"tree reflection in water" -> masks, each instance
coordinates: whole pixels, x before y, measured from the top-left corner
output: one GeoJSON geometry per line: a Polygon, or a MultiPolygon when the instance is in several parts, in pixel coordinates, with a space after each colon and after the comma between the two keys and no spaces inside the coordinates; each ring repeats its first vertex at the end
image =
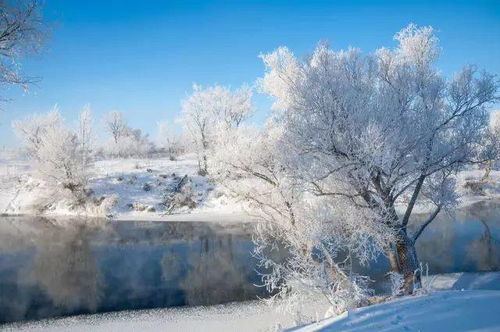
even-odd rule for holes
{"type": "Polygon", "coordinates": [[[482,201],[457,211],[455,216],[442,216],[426,229],[417,243],[417,249],[420,260],[428,265],[430,274],[456,272],[493,271],[500,269],[499,255],[500,251],[499,233],[500,211],[500,201],[482,201]]]}
{"type": "MultiPolygon", "coordinates": [[[[265,288],[254,286],[261,283],[256,260],[250,255],[253,249],[251,224],[226,225],[189,222],[167,222],[83,220],[79,219],[67,220],[26,217],[0,217],[0,322],[92,312],[185,305],[206,305],[252,299],[268,295],[265,288]]],[[[457,212],[456,220],[444,217],[428,226],[416,245],[421,261],[429,263],[429,273],[499,270],[500,238],[500,201],[473,205],[457,212]]],[[[367,272],[378,282],[373,287],[384,289],[385,278],[377,271],[386,271],[374,263],[367,272]]],[[[287,256],[286,249],[271,253],[279,260],[287,256]]],[[[384,265],[382,258],[378,264],[384,265]]]]}
{"type": "Polygon", "coordinates": [[[497,204],[490,202],[482,202],[479,207],[471,210],[471,215],[479,220],[484,230],[481,236],[477,239],[471,242],[467,247],[467,262],[474,262],[478,271],[492,271],[500,269],[500,240],[494,237],[490,227],[489,223],[495,216],[499,219],[499,209],[497,204]]]}
{"type": "MultiPolygon", "coordinates": [[[[249,280],[254,266],[254,262],[249,265],[235,260],[235,248],[233,247],[232,234],[225,234],[217,237],[211,236],[204,236],[199,239],[199,252],[194,250],[188,254],[187,261],[188,262],[187,273],[180,282],[179,287],[184,291],[185,297],[185,303],[189,305],[206,305],[236,301],[241,301],[250,298],[256,294],[256,288],[249,280]]],[[[162,263],[168,261],[168,264],[162,264],[164,279],[168,279],[172,280],[172,274],[179,274],[178,263],[174,257],[178,256],[163,256],[162,263]]]]}
{"type": "Polygon", "coordinates": [[[41,318],[76,313],[96,312],[101,298],[102,280],[90,240],[97,233],[101,233],[107,228],[105,220],[67,219],[57,219],[42,217],[2,217],[0,225],[0,322],[41,318]]]}
{"type": "Polygon", "coordinates": [[[101,295],[102,279],[99,272],[96,259],[90,244],[90,236],[99,229],[94,225],[90,226],[83,223],[75,225],[67,225],[63,227],[54,226],[53,232],[44,232],[34,239],[37,248],[32,268],[31,275],[51,299],[57,307],[61,307],[68,311],[75,311],[95,312],[101,295]]]}

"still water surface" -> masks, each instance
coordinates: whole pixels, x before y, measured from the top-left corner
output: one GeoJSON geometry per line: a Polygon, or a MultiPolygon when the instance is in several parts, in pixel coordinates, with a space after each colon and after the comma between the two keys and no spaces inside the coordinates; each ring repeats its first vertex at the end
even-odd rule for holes
{"type": "MultiPolygon", "coordinates": [[[[267,295],[265,289],[257,286],[260,282],[257,263],[251,254],[253,247],[251,236],[253,228],[251,224],[223,225],[212,223],[178,222],[151,222],[121,221],[117,222],[69,220],[35,217],[0,217],[0,323],[66,315],[122,310],[188,305],[205,305],[253,299],[267,295]]],[[[417,244],[419,259],[428,264],[430,273],[489,271],[500,270],[500,201],[485,201],[470,206],[458,212],[454,218],[443,216],[431,224],[422,235],[417,244]]],[[[374,286],[379,292],[384,288],[383,277],[388,265],[383,258],[369,267],[369,273],[376,282],[374,286]]]]}

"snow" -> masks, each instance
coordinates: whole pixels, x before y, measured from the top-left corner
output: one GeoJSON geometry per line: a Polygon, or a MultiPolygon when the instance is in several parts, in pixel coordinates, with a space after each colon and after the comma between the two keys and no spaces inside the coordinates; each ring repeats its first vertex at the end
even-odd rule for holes
{"type": "MultiPolygon", "coordinates": [[[[79,215],[109,217],[116,220],[153,220],[176,221],[213,221],[227,223],[250,221],[250,217],[244,213],[243,206],[219,189],[206,177],[197,175],[197,162],[194,155],[184,155],[173,161],[167,158],[135,159],[116,159],[96,161],[91,171],[92,175],[90,186],[95,198],[104,197],[115,202],[110,211],[104,209],[70,210],[63,200],[53,204],[49,210],[43,213],[54,215],[79,215]],[[169,189],[180,181],[186,175],[190,194],[196,205],[193,209],[186,206],[176,207],[171,213],[167,214],[162,204],[169,189]]],[[[38,214],[37,207],[41,198],[50,196],[50,191],[45,184],[32,176],[29,161],[12,152],[0,154],[0,213],[13,214],[38,214]]]]}
{"type": "MultiPolygon", "coordinates": [[[[484,169],[472,169],[468,170],[462,171],[455,176],[457,195],[458,193],[458,208],[464,207],[483,200],[495,200],[500,199],[500,170],[492,170],[488,179],[481,184],[479,186],[481,192],[474,192],[466,187],[467,182],[480,183],[484,173],[484,169]]],[[[435,206],[431,204],[427,205],[417,203],[412,211],[419,214],[428,213],[434,210],[435,206]]],[[[401,202],[396,205],[396,210],[400,213],[404,213],[406,206],[406,202],[401,202]]]]}
{"type": "Polygon", "coordinates": [[[441,290],[493,290],[500,291],[500,271],[498,272],[490,272],[486,273],[482,272],[470,272],[464,273],[464,272],[444,274],[439,274],[426,277],[423,278],[424,285],[427,285],[429,289],[434,291],[441,290]]]}
{"type": "MultiPolygon", "coordinates": [[[[82,331],[115,331],[119,332],[138,331],[234,331],[242,332],[249,331],[269,331],[278,330],[296,325],[292,315],[276,312],[260,301],[250,301],[241,303],[234,303],[204,307],[176,308],[120,312],[94,315],[69,317],[61,319],[46,320],[39,322],[24,323],[10,325],[5,328],[6,331],[70,331],[75,332],[82,331]]],[[[306,310],[311,313],[315,310],[310,307],[306,310]]]]}
{"type": "MultiPolygon", "coordinates": [[[[207,221],[225,223],[231,223],[253,221],[245,211],[245,206],[233,198],[205,177],[197,175],[197,162],[193,153],[179,157],[176,161],[165,158],[135,159],[120,159],[100,160],[95,162],[92,171],[91,187],[94,192],[94,197],[106,197],[111,200],[116,199],[116,203],[110,211],[103,209],[76,211],[69,209],[63,200],[58,202],[44,213],[54,215],[69,215],[110,216],[116,220],[186,221],[207,221]],[[196,208],[179,207],[167,215],[161,204],[168,186],[177,183],[184,175],[188,176],[191,191],[196,203],[196,208]],[[149,191],[144,190],[145,183],[151,187],[149,191]],[[131,208],[133,204],[137,209],[131,208]]],[[[33,176],[29,160],[13,150],[0,151],[0,213],[13,214],[38,214],[37,206],[42,198],[50,195],[50,191],[44,183],[33,176]]],[[[480,200],[500,198],[500,171],[493,169],[488,182],[483,185],[483,193],[472,193],[464,187],[467,181],[479,181],[484,174],[484,170],[474,169],[459,173],[456,178],[458,192],[461,197],[459,205],[464,206],[480,200]]],[[[429,207],[417,206],[415,210],[418,213],[428,212],[429,207]]]]}
{"type": "Polygon", "coordinates": [[[341,316],[328,319],[302,328],[292,329],[291,331],[303,332],[314,331],[420,331],[468,331],[472,330],[493,331],[500,329],[500,317],[499,313],[500,301],[500,291],[472,290],[468,291],[445,291],[419,296],[410,296],[384,303],[353,310],[341,316]]]}
{"type": "Polygon", "coordinates": [[[439,274],[423,278],[423,284],[428,293],[418,296],[410,296],[371,306],[352,310],[336,317],[329,318],[306,326],[291,329],[290,331],[300,332],[319,331],[460,331],[478,330],[495,331],[500,330],[500,272],[483,272],[465,273],[459,273],[439,274]]]}

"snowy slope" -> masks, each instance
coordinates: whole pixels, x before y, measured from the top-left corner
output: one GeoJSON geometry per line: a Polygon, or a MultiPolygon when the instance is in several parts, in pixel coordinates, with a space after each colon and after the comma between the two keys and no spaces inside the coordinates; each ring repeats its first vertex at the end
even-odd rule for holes
{"type": "MultiPolygon", "coordinates": [[[[44,214],[71,215],[109,216],[118,220],[135,220],[206,221],[238,222],[248,218],[244,212],[241,205],[218,188],[206,177],[197,175],[197,163],[194,155],[187,155],[174,160],[166,158],[138,159],[117,159],[96,161],[92,167],[90,185],[95,199],[105,198],[113,203],[110,209],[88,209],[73,210],[62,200],[50,204],[50,208],[44,211],[44,214]],[[180,181],[184,181],[182,189],[188,200],[182,204],[177,204],[171,211],[163,204],[168,194],[180,181]]],[[[3,154],[0,159],[0,213],[17,214],[39,214],[38,207],[45,205],[44,197],[52,197],[44,182],[38,180],[33,176],[28,161],[9,155],[3,154]]]]}
{"type": "Polygon", "coordinates": [[[328,319],[300,328],[289,330],[298,332],[321,331],[419,331],[469,331],[473,330],[490,331],[500,331],[500,291],[471,290],[469,291],[443,291],[421,296],[411,296],[389,302],[353,310],[340,316],[328,319]]]}

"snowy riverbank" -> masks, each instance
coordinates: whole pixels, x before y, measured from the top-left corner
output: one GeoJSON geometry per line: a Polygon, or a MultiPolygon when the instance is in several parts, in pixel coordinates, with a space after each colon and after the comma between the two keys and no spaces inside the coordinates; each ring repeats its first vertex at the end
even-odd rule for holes
{"type": "MultiPolygon", "coordinates": [[[[93,199],[102,203],[98,206],[73,209],[65,198],[53,194],[50,188],[33,176],[29,161],[12,152],[4,153],[0,157],[0,213],[17,214],[75,215],[109,217],[116,220],[212,221],[226,223],[252,220],[246,213],[243,205],[206,177],[197,174],[197,163],[194,155],[184,155],[173,161],[167,158],[101,160],[94,163],[90,185],[93,199]],[[172,193],[181,182],[182,188],[172,201],[172,193]],[[164,204],[169,199],[176,204],[164,204]]],[[[460,197],[460,205],[467,205],[480,200],[500,198],[500,171],[492,171],[488,181],[471,189],[470,184],[479,182],[484,173],[481,169],[461,172],[457,177],[457,190],[460,197]]],[[[415,212],[425,212],[431,207],[417,206],[415,212]]]]}
{"type": "Polygon", "coordinates": [[[213,221],[231,223],[249,219],[238,202],[231,198],[207,178],[197,174],[197,163],[193,155],[182,156],[176,160],[165,158],[143,159],[124,159],[102,160],[95,162],[91,171],[92,177],[89,185],[93,199],[104,202],[101,206],[75,209],[70,206],[68,200],[55,196],[43,182],[36,179],[27,160],[20,158],[13,153],[9,154],[4,153],[0,159],[0,213],[13,214],[77,215],[99,217],[108,217],[117,220],[213,221]],[[164,204],[180,182],[183,188],[176,194],[175,203],[171,206],[164,204]]]}
{"type": "MultiPolygon", "coordinates": [[[[373,331],[388,330],[402,331],[406,326],[424,331],[431,331],[439,327],[442,331],[451,330],[457,331],[474,327],[494,330],[500,327],[500,318],[496,313],[500,304],[500,271],[489,273],[458,273],[430,276],[426,282],[431,290],[430,294],[401,298],[385,303],[358,309],[338,317],[322,320],[327,307],[313,303],[306,305],[300,315],[312,317],[320,322],[303,328],[302,331],[314,331],[326,326],[348,328],[364,328],[373,331]]],[[[9,331],[113,331],[125,332],[130,331],[277,331],[296,326],[296,316],[279,312],[259,301],[246,302],[202,307],[172,308],[121,312],[80,316],[6,325],[0,328],[9,331]]]]}

